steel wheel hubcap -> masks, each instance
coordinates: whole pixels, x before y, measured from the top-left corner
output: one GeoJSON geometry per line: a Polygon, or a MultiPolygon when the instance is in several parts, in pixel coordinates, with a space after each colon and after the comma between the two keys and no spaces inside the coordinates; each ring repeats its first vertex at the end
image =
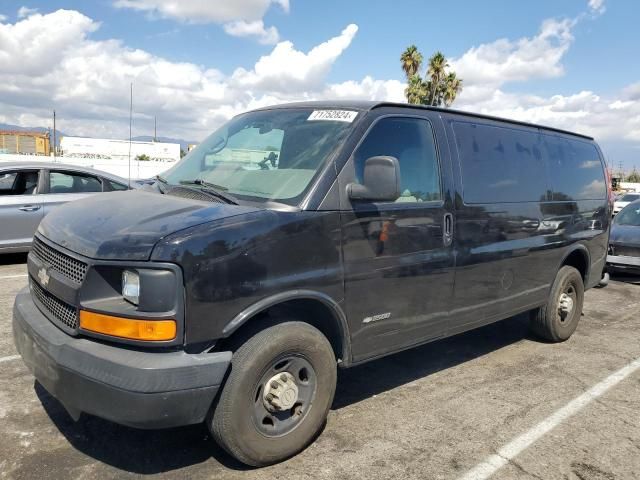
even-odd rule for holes
{"type": "Polygon", "coordinates": [[[577,300],[577,293],[575,288],[573,284],[568,284],[560,295],[558,301],[558,305],[557,309],[559,320],[562,324],[566,322],[573,318],[573,313],[574,313],[577,300]]]}
{"type": "Polygon", "coordinates": [[[283,411],[292,408],[298,399],[298,389],[294,377],[288,372],[284,372],[273,376],[266,384],[263,395],[263,400],[267,409],[271,411],[283,411]]]}
{"type": "Polygon", "coordinates": [[[317,391],[317,377],[314,368],[306,358],[294,354],[280,356],[266,369],[257,383],[255,389],[252,417],[255,426],[264,436],[275,437],[285,435],[294,429],[304,420],[311,409],[317,391]]]}

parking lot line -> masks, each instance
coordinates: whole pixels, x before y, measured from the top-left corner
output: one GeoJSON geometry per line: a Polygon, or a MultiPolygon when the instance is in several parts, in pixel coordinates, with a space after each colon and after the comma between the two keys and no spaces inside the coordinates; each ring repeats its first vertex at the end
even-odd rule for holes
{"type": "Polygon", "coordinates": [[[538,424],[503,447],[495,454],[489,456],[482,462],[462,476],[458,480],[486,480],[507,464],[520,453],[542,437],[561,423],[577,413],[587,405],[602,395],[640,368],[640,357],[612,374],[561,408],[538,424]]]}
{"type": "Polygon", "coordinates": [[[0,276],[0,280],[4,279],[19,278],[27,277],[29,275],[27,274],[14,274],[16,275],[12,275],[0,276]]]}
{"type": "Polygon", "coordinates": [[[20,358],[20,355],[10,355],[12,356],[0,357],[0,363],[16,360],[20,358]]]}

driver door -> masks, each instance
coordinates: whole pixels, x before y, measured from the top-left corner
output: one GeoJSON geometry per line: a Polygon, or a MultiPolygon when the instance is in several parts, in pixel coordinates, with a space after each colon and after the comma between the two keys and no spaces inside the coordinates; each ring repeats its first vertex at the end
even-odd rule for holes
{"type": "Polygon", "coordinates": [[[453,294],[454,264],[452,237],[443,235],[446,221],[452,226],[453,214],[451,202],[444,199],[450,177],[442,166],[436,145],[435,128],[428,118],[401,116],[385,116],[375,121],[343,170],[344,186],[351,181],[360,182],[366,159],[380,155],[396,157],[400,166],[401,196],[394,202],[368,202],[344,200],[341,211],[346,308],[352,339],[354,361],[377,356],[444,335],[447,329],[448,315],[453,294]]]}

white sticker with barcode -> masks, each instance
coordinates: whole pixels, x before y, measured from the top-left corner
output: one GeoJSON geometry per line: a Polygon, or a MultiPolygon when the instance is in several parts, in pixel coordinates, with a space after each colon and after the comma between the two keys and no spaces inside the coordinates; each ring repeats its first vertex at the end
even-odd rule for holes
{"type": "Polygon", "coordinates": [[[308,118],[308,121],[338,121],[350,123],[356,118],[358,112],[354,111],[342,110],[314,110],[308,118]]]}

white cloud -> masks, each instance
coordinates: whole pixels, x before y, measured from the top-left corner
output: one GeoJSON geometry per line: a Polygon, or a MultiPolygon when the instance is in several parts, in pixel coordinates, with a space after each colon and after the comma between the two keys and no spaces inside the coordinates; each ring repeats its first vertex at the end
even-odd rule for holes
{"type": "Polygon", "coordinates": [[[452,68],[470,85],[499,86],[507,82],[526,81],[538,78],[549,78],[561,76],[564,72],[561,59],[568,50],[573,40],[571,29],[575,22],[567,19],[563,20],[548,19],[544,21],[537,35],[530,38],[522,38],[514,41],[506,39],[500,39],[490,43],[471,48],[459,58],[455,58],[450,61],[452,68]]]}
{"type": "MultiPolygon", "coordinates": [[[[155,114],[162,135],[198,140],[231,116],[246,110],[281,102],[329,98],[403,101],[405,83],[396,79],[381,79],[368,75],[360,79],[331,84],[326,79],[335,62],[351,44],[358,30],[357,25],[349,25],[338,35],[306,51],[299,50],[289,41],[280,42],[251,66],[240,67],[229,73],[189,63],[173,62],[142,50],[132,49],[117,40],[93,40],[92,35],[100,24],[77,11],[59,10],[46,15],[36,14],[12,24],[0,24],[0,122],[32,126],[49,126],[51,110],[57,108],[60,130],[80,135],[125,137],[128,129],[129,83],[134,82],[134,135],[151,133],[155,114]]],[[[535,35],[519,39],[503,39],[473,47],[451,62],[464,81],[464,90],[453,107],[563,128],[596,136],[600,140],[640,142],[640,82],[628,86],[615,94],[602,95],[590,90],[551,95],[517,94],[508,86],[557,77],[564,74],[563,59],[573,42],[572,29],[578,20],[546,20],[535,35]]]]}
{"type": "Polygon", "coordinates": [[[278,42],[279,36],[277,29],[274,27],[265,28],[264,24],[262,20],[257,20],[249,22],[241,20],[238,20],[224,25],[224,31],[233,36],[242,37],[257,37],[260,43],[267,44],[274,44],[278,42]]]}
{"type": "Polygon", "coordinates": [[[603,0],[589,0],[588,5],[591,12],[595,14],[601,14],[605,12],[606,8],[604,4],[606,2],[603,0]]]}
{"type": "Polygon", "coordinates": [[[7,20],[8,17],[6,15],[0,14],[0,22],[5,22],[3,21],[7,20]]]}
{"type": "Polygon", "coordinates": [[[285,12],[289,12],[289,0],[148,0],[115,0],[113,4],[118,8],[125,8],[141,11],[164,18],[169,18],[188,23],[210,23],[223,24],[226,32],[231,35],[241,37],[256,37],[261,44],[276,44],[280,37],[275,26],[265,27],[262,20],[268,9],[274,4],[279,6],[285,12]]]}
{"type": "Polygon", "coordinates": [[[29,16],[38,12],[38,8],[29,8],[25,6],[21,6],[23,7],[20,7],[17,13],[17,17],[21,19],[21,18],[25,18],[29,16]]]}
{"type": "Polygon", "coordinates": [[[333,86],[327,85],[326,78],[336,60],[350,44],[357,31],[357,26],[349,25],[338,35],[305,52],[296,49],[292,42],[281,42],[251,68],[238,68],[231,75],[190,63],[173,62],[138,49],[131,49],[118,40],[94,40],[90,37],[99,27],[99,23],[76,11],[60,10],[45,15],[37,14],[11,24],[0,24],[0,122],[34,126],[49,126],[51,111],[55,108],[58,114],[58,126],[61,130],[81,135],[125,137],[127,130],[129,83],[134,82],[134,134],[148,133],[152,128],[153,116],[157,115],[162,135],[199,139],[230,117],[248,109],[285,101],[336,96],[336,92],[349,90],[364,99],[370,91],[379,91],[381,96],[394,88],[402,90],[402,83],[395,81],[383,82],[370,79],[333,86]]]}

